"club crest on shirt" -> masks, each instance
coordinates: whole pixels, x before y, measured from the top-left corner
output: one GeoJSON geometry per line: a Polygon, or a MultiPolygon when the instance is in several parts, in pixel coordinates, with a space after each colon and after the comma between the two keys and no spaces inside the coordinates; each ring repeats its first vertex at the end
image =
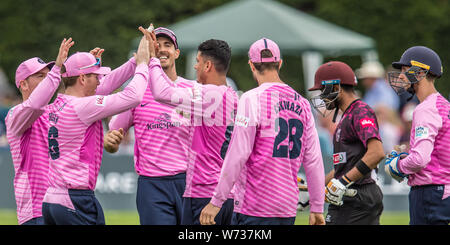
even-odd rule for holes
{"type": "Polygon", "coordinates": [[[98,95],[97,94],[95,101],[95,105],[100,106],[105,106],[106,98],[106,97],[98,95]]]}
{"type": "Polygon", "coordinates": [[[346,163],[347,161],[346,156],[346,152],[340,152],[338,153],[334,153],[333,156],[333,161],[334,165],[336,165],[342,163],[346,163]]]}
{"type": "Polygon", "coordinates": [[[375,127],[375,123],[374,119],[370,118],[364,118],[360,120],[360,123],[361,127],[365,128],[366,127],[375,127]]]}
{"type": "Polygon", "coordinates": [[[428,127],[419,126],[415,128],[415,137],[416,139],[421,138],[428,138],[429,134],[429,130],[428,127]]]}

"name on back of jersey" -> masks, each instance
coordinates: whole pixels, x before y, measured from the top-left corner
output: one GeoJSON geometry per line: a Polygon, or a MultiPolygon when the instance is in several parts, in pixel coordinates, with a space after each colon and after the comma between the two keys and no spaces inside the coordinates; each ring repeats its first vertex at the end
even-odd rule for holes
{"type": "Polygon", "coordinates": [[[301,106],[290,101],[279,101],[278,106],[278,112],[285,110],[288,110],[293,112],[299,115],[301,115],[301,114],[303,110],[301,106]]]}

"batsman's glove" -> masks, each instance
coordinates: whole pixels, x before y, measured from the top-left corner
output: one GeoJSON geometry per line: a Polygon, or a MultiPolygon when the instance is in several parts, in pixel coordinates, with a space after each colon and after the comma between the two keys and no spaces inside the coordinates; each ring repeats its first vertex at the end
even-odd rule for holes
{"type": "Polygon", "coordinates": [[[343,200],[342,200],[344,196],[352,197],[356,196],[357,192],[357,190],[353,189],[348,189],[349,186],[353,184],[353,182],[349,181],[344,176],[339,179],[334,178],[327,184],[325,192],[325,201],[329,203],[334,205],[339,206],[343,205],[343,200]]]}
{"type": "Polygon", "coordinates": [[[309,204],[309,195],[307,186],[306,181],[299,177],[297,177],[297,180],[299,192],[299,196],[297,208],[298,211],[303,211],[308,208],[309,204]]]}
{"type": "Polygon", "coordinates": [[[402,182],[407,175],[401,172],[398,167],[398,162],[401,158],[401,156],[406,156],[409,154],[405,152],[398,153],[398,152],[393,150],[387,157],[385,163],[385,172],[399,183],[402,182]]]}

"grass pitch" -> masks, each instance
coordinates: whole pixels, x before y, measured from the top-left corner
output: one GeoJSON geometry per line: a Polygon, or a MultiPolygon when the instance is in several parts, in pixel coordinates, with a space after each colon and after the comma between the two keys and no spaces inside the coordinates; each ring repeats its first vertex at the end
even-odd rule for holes
{"type": "MultiPolygon", "coordinates": [[[[107,225],[139,225],[139,218],[137,212],[133,210],[129,211],[117,210],[105,210],[105,220],[107,225]]],[[[409,221],[409,216],[408,212],[397,212],[387,211],[382,214],[380,221],[381,225],[408,225],[409,221]]],[[[0,225],[17,225],[17,219],[15,210],[7,209],[0,209],[0,225]]],[[[296,220],[295,225],[307,225],[309,217],[309,212],[298,212],[296,220]]]]}

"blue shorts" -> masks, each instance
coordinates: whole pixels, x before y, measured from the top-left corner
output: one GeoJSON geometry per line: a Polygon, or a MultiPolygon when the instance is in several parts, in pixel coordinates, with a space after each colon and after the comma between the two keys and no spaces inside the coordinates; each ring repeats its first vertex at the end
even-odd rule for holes
{"type": "Polygon", "coordinates": [[[142,225],[177,225],[181,224],[182,208],[182,195],[184,194],[186,174],[182,173],[173,176],[155,177],[139,176],[138,181],[136,201],[141,226],[142,225]]]}
{"type": "Polygon", "coordinates": [[[105,220],[103,210],[100,204],[94,195],[94,191],[90,190],[77,190],[69,189],[68,192],[71,200],[75,208],[75,210],[66,207],[59,204],[48,203],[44,202],[43,204],[42,211],[45,225],[105,225],[105,220]]]}
{"type": "Polygon", "coordinates": [[[233,213],[232,224],[233,225],[294,225],[296,217],[290,217],[286,218],[278,217],[260,217],[250,216],[239,213],[233,213]]]}
{"type": "Polygon", "coordinates": [[[41,215],[41,217],[36,217],[29,220],[23,223],[22,225],[44,225],[44,219],[41,215]]]}
{"type": "Polygon", "coordinates": [[[410,225],[449,225],[450,219],[450,196],[443,200],[442,199],[444,192],[444,185],[426,185],[422,186],[412,186],[409,195],[409,199],[410,225]]]}
{"type": "MultiPolygon", "coordinates": [[[[206,205],[210,202],[211,198],[189,198],[183,197],[183,214],[181,222],[182,225],[200,225],[200,220],[199,220],[201,212],[206,205]]],[[[233,199],[227,199],[223,204],[219,212],[215,218],[216,225],[231,225],[232,218],[234,205],[233,203],[233,199]]]]}

